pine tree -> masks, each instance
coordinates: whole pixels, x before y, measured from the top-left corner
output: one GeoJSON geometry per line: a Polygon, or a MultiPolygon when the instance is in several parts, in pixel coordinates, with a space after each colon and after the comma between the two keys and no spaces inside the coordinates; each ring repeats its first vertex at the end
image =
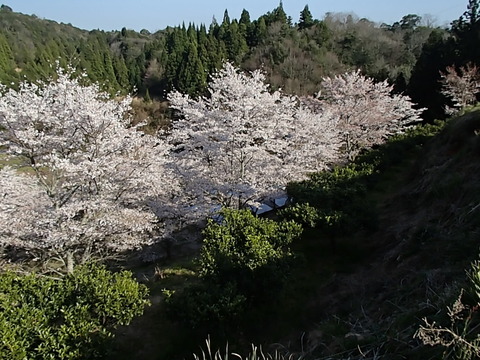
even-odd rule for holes
{"type": "Polygon", "coordinates": [[[267,23],[268,25],[275,22],[279,22],[283,24],[288,24],[288,19],[287,15],[284,10],[283,6],[283,2],[284,1],[280,0],[279,6],[272,11],[272,12],[267,14],[267,23]]]}
{"type": "Polygon", "coordinates": [[[104,69],[103,76],[103,81],[107,82],[109,84],[107,86],[112,90],[118,91],[120,87],[119,83],[117,81],[113,64],[113,60],[110,52],[108,48],[103,54],[103,65],[104,69]]]}
{"type": "Polygon", "coordinates": [[[197,45],[198,43],[198,36],[197,31],[194,24],[190,22],[187,31],[187,41],[190,43],[197,45]]]}
{"type": "Polygon", "coordinates": [[[300,16],[300,20],[298,24],[299,29],[302,30],[308,28],[309,28],[315,24],[313,17],[309,9],[308,5],[306,5],[304,9],[301,11],[300,16]]]}
{"type": "Polygon", "coordinates": [[[224,12],[224,16],[223,18],[222,25],[230,25],[231,22],[230,19],[227,8],[224,12]]]}
{"type": "Polygon", "coordinates": [[[254,29],[253,29],[250,41],[250,46],[255,46],[263,42],[265,39],[267,35],[267,26],[265,18],[265,16],[261,16],[255,23],[254,21],[254,29]]]}
{"type": "Polygon", "coordinates": [[[241,15],[239,22],[239,24],[242,24],[248,27],[251,23],[250,15],[248,11],[245,9],[243,9],[241,15]]]}
{"type": "Polygon", "coordinates": [[[452,32],[456,41],[456,47],[460,53],[459,60],[456,65],[465,65],[470,62],[480,64],[480,49],[478,45],[480,42],[480,0],[469,0],[466,12],[457,20],[452,23],[452,32]]]}
{"type": "Polygon", "coordinates": [[[223,63],[227,58],[227,53],[226,48],[224,42],[215,37],[214,33],[210,32],[208,35],[208,40],[206,49],[209,56],[208,67],[208,73],[212,73],[221,68],[223,63]]]}
{"type": "Polygon", "coordinates": [[[168,34],[166,44],[166,48],[168,56],[168,60],[166,64],[165,76],[167,85],[167,89],[170,90],[178,87],[178,74],[180,70],[181,63],[183,62],[184,54],[186,50],[187,44],[187,36],[185,27],[181,28],[174,28],[171,33],[168,34]]]}
{"type": "Polygon", "coordinates": [[[210,69],[210,56],[208,50],[208,45],[209,41],[208,36],[205,25],[203,24],[202,24],[199,29],[197,33],[198,41],[197,39],[198,46],[197,48],[198,52],[198,56],[205,70],[210,69]]]}
{"type": "Polygon", "coordinates": [[[244,35],[240,32],[238,23],[235,19],[230,25],[224,36],[223,40],[224,40],[228,55],[228,59],[234,62],[240,62],[243,56],[248,50],[248,46],[244,35]]]}
{"type": "Polygon", "coordinates": [[[180,66],[178,76],[178,90],[192,96],[196,96],[200,94],[205,90],[207,77],[203,65],[198,56],[198,53],[196,45],[191,43],[188,46],[184,54],[183,60],[180,66]]]}
{"type": "Polygon", "coordinates": [[[454,32],[459,30],[461,31],[474,26],[480,19],[480,0],[469,0],[467,7],[467,9],[461,17],[457,20],[453,21],[452,25],[452,29],[454,32]]]}

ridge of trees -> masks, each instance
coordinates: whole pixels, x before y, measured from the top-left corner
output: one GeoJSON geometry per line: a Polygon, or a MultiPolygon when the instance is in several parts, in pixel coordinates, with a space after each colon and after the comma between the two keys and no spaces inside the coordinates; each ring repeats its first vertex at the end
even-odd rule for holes
{"type": "Polygon", "coordinates": [[[478,0],[469,0],[466,12],[448,28],[436,27],[430,17],[423,18],[415,14],[407,14],[394,24],[380,24],[345,13],[326,13],[322,19],[316,19],[306,4],[296,23],[285,13],[281,1],[278,7],[254,20],[247,10],[243,10],[238,20],[225,11],[222,21],[213,20],[211,25],[188,23],[151,33],[145,29],[139,32],[123,28],[118,31],[82,30],[72,26],[14,12],[9,6],[3,6],[0,13],[0,82],[12,87],[24,80],[46,80],[55,76],[55,62],[59,61],[62,67],[72,64],[80,71],[86,70],[90,81],[104,83],[104,89],[112,93],[130,93],[134,91],[147,98],[164,100],[168,92],[177,90],[195,97],[206,93],[209,76],[218,70],[226,60],[245,70],[251,71],[262,68],[273,90],[281,88],[287,93],[301,96],[314,94],[323,77],[360,69],[363,74],[378,81],[388,80],[398,93],[405,92],[421,107],[428,107],[424,117],[430,120],[445,117],[444,106],[451,106],[447,97],[441,93],[440,72],[444,72],[447,66],[453,66],[457,69],[469,63],[478,63],[480,55],[475,45],[478,41],[478,0]]]}
{"type": "Polygon", "coordinates": [[[14,86],[24,80],[44,80],[55,76],[55,61],[59,61],[62,67],[72,64],[80,71],[85,70],[92,82],[101,82],[110,93],[130,93],[134,90],[145,97],[164,100],[168,92],[177,90],[195,97],[206,93],[209,76],[218,70],[226,60],[245,70],[251,71],[262,68],[273,90],[281,88],[287,93],[301,96],[314,94],[323,77],[359,69],[365,75],[379,81],[388,80],[398,93],[405,92],[420,106],[429,108],[424,117],[430,120],[445,117],[444,106],[449,104],[448,98],[441,94],[440,74],[449,66],[459,67],[478,62],[480,55],[475,44],[478,39],[478,0],[469,0],[466,12],[448,28],[436,27],[430,17],[408,14],[392,24],[380,24],[345,13],[326,13],[322,19],[316,19],[306,4],[296,23],[285,13],[281,1],[278,7],[253,20],[245,8],[238,19],[232,18],[226,9],[221,22],[214,19],[210,25],[189,23],[163,29],[152,34],[145,29],[139,32],[123,28],[119,31],[83,30],[64,24],[18,13],[5,6],[0,12],[0,83],[14,86]]]}
{"type": "Polygon", "coordinates": [[[433,29],[429,24],[424,25],[420,16],[409,14],[393,25],[380,25],[366,19],[359,19],[355,15],[327,13],[322,20],[314,18],[307,4],[300,14],[297,24],[286,14],[281,3],[278,7],[254,20],[250,16],[247,10],[243,10],[238,21],[226,11],[221,22],[214,20],[209,26],[192,24],[170,27],[152,34],[145,30],[138,32],[124,28],[119,31],[81,30],[67,24],[62,24],[5,10],[0,11],[0,67],[3,71],[0,80],[3,84],[18,83],[25,77],[31,80],[40,79],[44,80],[55,75],[54,62],[59,59],[62,67],[70,63],[87,72],[91,81],[102,81],[111,92],[121,91],[127,93],[136,88],[142,95],[149,89],[149,96],[164,98],[167,92],[173,89],[196,96],[202,94],[206,89],[208,76],[220,68],[225,59],[249,71],[261,68],[267,73],[268,81],[274,89],[281,88],[288,93],[299,95],[311,94],[322,77],[331,75],[351,69],[361,68],[364,74],[379,80],[388,80],[401,84],[402,91],[424,43],[433,29]]]}

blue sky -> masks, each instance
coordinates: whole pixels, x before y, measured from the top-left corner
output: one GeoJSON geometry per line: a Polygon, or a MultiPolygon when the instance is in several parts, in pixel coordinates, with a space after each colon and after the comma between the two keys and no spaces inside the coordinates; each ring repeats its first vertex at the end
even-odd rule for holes
{"type": "MultiPolygon", "coordinates": [[[[253,20],[278,6],[280,0],[246,0],[240,1],[220,0],[78,0],[4,0],[3,4],[8,5],[15,11],[30,15],[34,14],[39,17],[70,24],[83,29],[119,30],[123,27],[139,31],[144,28],[152,32],[170,26],[180,25],[184,21],[187,25],[189,22],[210,24],[213,16],[220,21],[223,17],[224,10],[228,8],[230,19],[239,18],[243,8],[248,10],[253,20]]],[[[322,19],[326,12],[352,12],[359,16],[379,23],[384,22],[390,24],[401,19],[404,15],[411,14],[423,15],[428,14],[435,18],[437,26],[447,25],[453,20],[461,16],[466,9],[468,0],[315,0],[283,0],[284,9],[288,15],[292,17],[294,22],[298,21],[300,11],[308,4],[313,16],[318,19],[322,19]]]]}

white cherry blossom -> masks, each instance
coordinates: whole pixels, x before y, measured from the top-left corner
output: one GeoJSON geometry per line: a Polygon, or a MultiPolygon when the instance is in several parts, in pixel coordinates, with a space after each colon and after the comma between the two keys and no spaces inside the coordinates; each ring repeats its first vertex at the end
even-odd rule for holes
{"type": "Polygon", "coordinates": [[[209,88],[210,96],[196,100],[177,92],[170,93],[169,99],[173,108],[178,110],[178,116],[173,122],[171,141],[175,147],[173,152],[175,168],[184,187],[185,201],[197,213],[205,213],[220,206],[239,208],[255,204],[282,194],[288,182],[305,178],[307,173],[324,169],[338,157],[338,139],[335,122],[328,112],[316,113],[301,107],[297,98],[285,95],[278,91],[271,92],[265,81],[265,77],[259,70],[249,74],[242,73],[229,62],[214,76],[209,88]]]}
{"type": "Polygon", "coordinates": [[[22,83],[18,91],[4,89],[0,97],[0,143],[11,157],[26,160],[21,173],[8,168],[1,170],[0,243],[37,251],[88,255],[111,250],[115,251],[142,246],[150,242],[152,238],[148,233],[156,231],[158,220],[149,205],[154,201],[158,204],[167,203],[175,183],[165,165],[168,146],[162,139],[147,135],[130,125],[129,115],[131,98],[111,99],[95,85],[82,86],[82,78],[72,79],[72,72],[59,70],[57,79],[49,83],[36,84],[22,83]]]}
{"type": "Polygon", "coordinates": [[[424,109],[415,109],[409,97],[404,95],[392,93],[393,87],[387,81],[377,82],[370,78],[363,76],[358,70],[337,76],[324,78],[321,84],[322,91],[314,98],[308,98],[303,101],[314,111],[329,111],[338,121],[338,125],[344,150],[349,160],[353,160],[362,149],[383,143],[388,136],[402,131],[406,126],[420,121],[420,115],[424,109]]]}

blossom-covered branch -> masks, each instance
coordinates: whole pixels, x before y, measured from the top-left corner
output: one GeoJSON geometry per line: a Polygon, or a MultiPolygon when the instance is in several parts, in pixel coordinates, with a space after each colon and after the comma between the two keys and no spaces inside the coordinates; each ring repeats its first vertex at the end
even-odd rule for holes
{"type": "Polygon", "coordinates": [[[172,107],[180,112],[179,118],[173,122],[172,141],[175,145],[174,153],[176,169],[182,180],[187,198],[201,213],[213,208],[217,205],[240,208],[281,194],[287,182],[304,178],[306,173],[321,170],[337,158],[338,143],[336,133],[336,125],[329,113],[316,114],[300,106],[298,100],[294,97],[284,95],[279,91],[271,92],[265,81],[265,77],[259,70],[247,75],[230,64],[226,63],[224,67],[215,75],[209,87],[210,97],[196,100],[177,92],[170,94],[169,98],[172,107]]]}
{"type": "Polygon", "coordinates": [[[72,79],[72,71],[64,71],[60,69],[56,80],[49,83],[36,84],[22,83],[18,91],[5,89],[0,97],[0,124],[4,129],[0,134],[0,141],[10,156],[26,160],[22,175],[11,169],[2,170],[1,175],[3,200],[0,209],[0,218],[10,219],[0,226],[0,243],[28,249],[63,252],[92,252],[110,250],[116,251],[143,245],[151,240],[146,233],[154,230],[158,220],[149,207],[149,202],[168,197],[175,183],[165,167],[167,146],[162,140],[145,134],[138,130],[138,126],[131,126],[128,114],[131,99],[127,97],[119,101],[110,99],[97,85],[82,86],[78,78],[72,79]]]}
{"type": "Polygon", "coordinates": [[[343,148],[349,160],[353,160],[361,150],[384,142],[387,136],[400,132],[407,125],[419,122],[423,109],[415,109],[409,97],[399,94],[392,94],[393,87],[385,81],[376,83],[373,79],[363,76],[358,70],[333,77],[324,78],[321,84],[322,90],[316,98],[308,98],[303,101],[315,111],[328,111],[334,115],[337,120],[343,143],[343,148]]]}
{"type": "MultiPolygon", "coordinates": [[[[454,104],[454,108],[461,109],[469,105],[474,105],[477,101],[476,95],[480,92],[480,71],[476,65],[469,63],[465,67],[461,67],[458,72],[454,66],[447,67],[445,73],[441,72],[442,94],[450,98],[454,104]]],[[[447,112],[452,113],[455,111],[447,108],[447,112]]]]}

